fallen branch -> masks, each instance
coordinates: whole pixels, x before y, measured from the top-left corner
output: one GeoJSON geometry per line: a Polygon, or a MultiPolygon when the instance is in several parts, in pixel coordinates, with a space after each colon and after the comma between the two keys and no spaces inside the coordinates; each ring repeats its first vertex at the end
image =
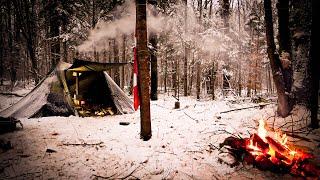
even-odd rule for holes
{"type": "Polygon", "coordinates": [[[273,104],[271,103],[264,103],[266,104],[261,104],[253,106],[246,107],[233,109],[225,111],[220,112],[220,114],[224,113],[228,113],[229,112],[241,110],[253,108],[260,108],[261,109],[268,105],[273,104]]]}
{"type": "Polygon", "coordinates": [[[184,113],[184,114],[193,120],[195,120],[198,124],[198,120],[192,117],[185,112],[184,113]]]}
{"type": "Polygon", "coordinates": [[[6,92],[0,92],[0,95],[13,96],[20,97],[24,97],[24,95],[16,94],[18,93],[6,92]]]}
{"type": "Polygon", "coordinates": [[[294,138],[302,140],[309,142],[310,142],[312,141],[308,138],[300,136],[296,134],[291,134],[291,132],[289,131],[283,131],[287,134],[286,135],[291,137],[294,138]]]}
{"type": "Polygon", "coordinates": [[[102,176],[94,174],[92,176],[96,177],[94,178],[108,179],[109,179],[116,175],[118,173],[115,173],[109,176],[102,176]]]}
{"type": "Polygon", "coordinates": [[[98,142],[100,143],[64,143],[61,145],[70,146],[84,146],[82,147],[87,146],[95,146],[103,144],[103,142],[98,142]]]}

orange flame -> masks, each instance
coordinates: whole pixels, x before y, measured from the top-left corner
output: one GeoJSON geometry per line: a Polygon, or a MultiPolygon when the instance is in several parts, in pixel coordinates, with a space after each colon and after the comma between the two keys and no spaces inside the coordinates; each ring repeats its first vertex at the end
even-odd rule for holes
{"type": "Polygon", "coordinates": [[[263,141],[266,142],[268,141],[266,139],[267,135],[267,130],[265,128],[265,123],[261,118],[259,121],[258,134],[263,141]]]}
{"type": "Polygon", "coordinates": [[[258,136],[266,143],[268,143],[269,147],[265,152],[260,148],[259,148],[257,143],[254,143],[253,139],[251,138],[247,146],[247,147],[252,150],[250,152],[253,156],[257,157],[259,155],[266,155],[270,156],[269,159],[274,163],[281,161],[285,163],[291,165],[295,158],[305,159],[308,155],[301,152],[298,152],[289,147],[287,143],[288,139],[286,134],[281,135],[281,133],[275,133],[275,135],[272,139],[281,146],[280,148],[284,150],[282,151],[278,152],[277,146],[268,142],[267,137],[270,139],[269,133],[265,127],[265,122],[261,119],[259,122],[259,126],[257,132],[258,136]],[[279,154],[279,153],[287,159],[281,159],[277,157],[276,152],[279,154]]]}

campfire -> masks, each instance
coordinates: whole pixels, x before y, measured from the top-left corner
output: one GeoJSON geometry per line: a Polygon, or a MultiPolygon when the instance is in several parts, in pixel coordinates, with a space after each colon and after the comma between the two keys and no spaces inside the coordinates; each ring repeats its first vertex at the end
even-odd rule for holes
{"type": "Polygon", "coordinates": [[[219,145],[221,149],[224,145],[229,150],[230,154],[234,156],[238,161],[246,162],[247,164],[251,164],[262,170],[270,170],[275,172],[290,173],[293,175],[307,177],[320,177],[320,170],[316,165],[312,163],[313,157],[312,155],[301,150],[297,148],[292,144],[289,144],[286,134],[284,134],[277,132],[268,131],[265,126],[265,122],[260,119],[258,128],[257,133],[254,133],[248,138],[235,137],[233,136],[226,138],[224,142],[219,145]]]}

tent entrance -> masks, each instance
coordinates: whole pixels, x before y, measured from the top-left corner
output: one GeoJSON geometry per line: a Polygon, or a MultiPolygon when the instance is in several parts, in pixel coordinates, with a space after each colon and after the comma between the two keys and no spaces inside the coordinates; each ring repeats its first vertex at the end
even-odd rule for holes
{"type": "Polygon", "coordinates": [[[70,94],[73,98],[74,105],[80,116],[86,117],[89,116],[100,116],[113,115],[117,113],[117,110],[112,97],[111,91],[106,80],[104,75],[102,71],[87,71],[83,72],[67,71],[67,83],[69,88],[70,94]]]}

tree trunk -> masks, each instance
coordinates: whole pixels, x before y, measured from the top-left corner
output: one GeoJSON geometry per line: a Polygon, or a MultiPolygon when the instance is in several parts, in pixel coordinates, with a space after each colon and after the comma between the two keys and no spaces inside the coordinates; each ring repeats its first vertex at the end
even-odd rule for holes
{"type": "Polygon", "coordinates": [[[96,17],[96,2],[95,1],[97,0],[92,0],[92,22],[91,26],[92,24],[92,29],[94,29],[96,25],[97,22],[96,17]]]}
{"type": "Polygon", "coordinates": [[[15,83],[16,77],[16,70],[14,66],[14,62],[13,45],[14,44],[13,39],[13,31],[14,31],[12,27],[13,27],[12,19],[13,13],[11,12],[12,8],[12,6],[11,1],[7,1],[7,19],[8,37],[8,48],[9,50],[8,55],[10,63],[10,67],[9,71],[10,73],[11,87],[11,91],[13,91],[14,81],[15,83]]]}
{"type": "Polygon", "coordinates": [[[199,24],[202,24],[203,8],[202,7],[202,0],[198,0],[198,4],[199,8],[198,6],[199,10],[199,24]]]}
{"type": "MultiPolygon", "coordinates": [[[[113,41],[113,47],[114,61],[115,63],[119,63],[119,47],[118,42],[115,38],[113,41]]],[[[114,68],[114,81],[119,87],[120,85],[120,78],[119,67],[115,67],[117,68],[114,68]]]]}
{"type": "Polygon", "coordinates": [[[212,1],[214,0],[210,0],[210,5],[209,9],[210,7],[209,12],[209,17],[211,20],[212,14],[212,10],[213,2],[212,1]]]}
{"type": "Polygon", "coordinates": [[[164,62],[165,60],[164,64],[165,68],[164,66],[164,91],[166,94],[167,90],[167,83],[168,69],[168,62],[167,57],[168,59],[167,54],[167,52],[165,52],[166,56],[165,54],[165,58],[164,62]]]}
{"type": "Polygon", "coordinates": [[[152,137],[151,129],[151,125],[150,102],[150,95],[149,91],[150,79],[149,63],[147,43],[147,32],[146,9],[146,0],[136,0],[136,20],[137,52],[137,56],[139,71],[138,81],[139,81],[140,106],[141,131],[140,135],[143,140],[148,140],[152,137]]]}
{"type": "Polygon", "coordinates": [[[292,89],[297,103],[305,105],[309,105],[311,92],[310,80],[310,70],[311,70],[309,57],[311,42],[310,44],[311,38],[311,32],[312,8],[310,0],[296,0],[291,2],[290,19],[292,39],[292,56],[294,64],[294,69],[293,77],[294,81],[292,89]]]}
{"type": "Polygon", "coordinates": [[[319,21],[316,16],[316,11],[315,0],[313,0],[312,3],[313,4],[312,9],[312,22],[311,43],[311,65],[310,63],[311,69],[311,76],[312,80],[311,81],[312,85],[311,87],[312,91],[311,96],[311,123],[311,127],[314,129],[319,128],[319,121],[317,117],[318,113],[318,109],[319,87],[319,79],[320,75],[319,71],[320,67],[319,58],[319,52],[316,51],[316,35],[318,31],[316,30],[318,26],[316,25],[319,25],[318,22],[319,21]]]}
{"type": "Polygon", "coordinates": [[[228,33],[229,31],[229,25],[230,9],[230,4],[229,0],[222,0],[222,17],[224,21],[225,32],[228,33]]]}
{"type": "Polygon", "coordinates": [[[215,83],[216,75],[215,64],[213,61],[212,65],[211,74],[211,81],[210,85],[211,83],[211,88],[212,100],[215,100],[215,83]]]}
{"type": "MultiPolygon", "coordinates": [[[[62,45],[63,43],[63,61],[68,62],[68,53],[67,40],[63,40],[62,45]]],[[[64,22],[62,25],[62,29],[63,33],[67,33],[67,23],[64,22]]]]}
{"type": "MultiPolygon", "coordinates": [[[[291,61],[291,45],[290,40],[289,19],[289,0],[278,0],[277,9],[278,7],[278,26],[279,34],[278,38],[279,44],[279,54],[282,55],[284,53],[289,53],[289,57],[285,59],[291,61]]],[[[286,67],[282,66],[282,69],[286,92],[291,93],[292,81],[293,72],[291,66],[286,67]]]]}
{"type": "Polygon", "coordinates": [[[190,76],[189,80],[190,78],[189,83],[189,95],[193,94],[192,93],[193,82],[194,76],[195,62],[194,55],[194,51],[192,54],[192,61],[190,67],[190,76]]]}
{"type": "Polygon", "coordinates": [[[241,80],[242,78],[241,73],[242,65],[241,67],[241,62],[239,62],[238,68],[239,72],[238,85],[238,93],[241,98],[242,94],[242,87],[241,80]]]}
{"type": "Polygon", "coordinates": [[[200,94],[201,86],[200,88],[201,82],[200,83],[201,79],[201,76],[200,78],[201,74],[201,63],[199,59],[196,63],[197,67],[195,68],[197,68],[196,83],[196,90],[197,90],[196,94],[198,101],[200,98],[200,94]]]}
{"type": "MultiPolygon", "coordinates": [[[[123,35],[122,48],[123,48],[122,51],[122,62],[125,63],[126,63],[126,35],[123,35]]],[[[124,89],[125,81],[125,68],[126,67],[122,66],[121,71],[122,75],[121,73],[121,89],[124,89]]]]}
{"type": "Polygon", "coordinates": [[[177,97],[177,61],[175,58],[172,63],[172,87],[174,91],[174,97],[177,97]]]}
{"type": "MultiPolygon", "coordinates": [[[[187,79],[188,75],[187,73],[188,67],[188,60],[187,58],[188,54],[188,50],[186,42],[184,44],[184,67],[183,65],[184,71],[183,77],[184,91],[184,96],[187,96],[188,94],[188,77],[187,79]]],[[[187,0],[184,0],[184,7],[185,5],[184,14],[185,12],[184,16],[185,30],[185,35],[187,32],[187,0]]]]}
{"type": "Polygon", "coordinates": [[[55,1],[49,1],[51,4],[48,8],[49,13],[48,14],[50,22],[50,28],[51,48],[51,53],[52,69],[55,67],[60,59],[60,42],[59,37],[60,33],[59,28],[60,27],[58,9],[58,3],[55,1]]]}
{"type": "Polygon", "coordinates": [[[237,0],[238,4],[237,3],[238,9],[238,31],[240,32],[241,23],[240,18],[240,14],[241,16],[240,11],[240,0],[237,0]]]}
{"type": "MultiPolygon", "coordinates": [[[[119,49],[118,42],[115,38],[114,41],[114,61],[115,63],[119,63],[119,49]]],[[[114,68],[114,78],[115,82],[119,87],[120,85],[120,78],[119,67],[115,67],[117,68],[114,68]]]]}
{"type": "Polygon", "coordinates": [[[276,48],[274,41],[273,26],[272,13],[271,0],[264,0],[265,18],[266,35],[267,43],[267,47],[268,59],[269,57],[274,82],[277,90],[278,98],[278,114],[283,117],[289,116],[288,115],[291,110],[290,106],[289,105],[289,98],[285,91],[284,79],[281,73],[281,65],[279,57],[275,52],[276,48]]]}
{"type": "Polygon", "coordinates": [[[158,75],[157,58],[157,54],[156,56],[157,50],[157,35],[153,33],[151,33],[150,36],[150,42],[153,48],[152,52],[150,56],[151,60],[151,100],[158,100],[158,92],[157,94],[158,88],[158,75]]]}

